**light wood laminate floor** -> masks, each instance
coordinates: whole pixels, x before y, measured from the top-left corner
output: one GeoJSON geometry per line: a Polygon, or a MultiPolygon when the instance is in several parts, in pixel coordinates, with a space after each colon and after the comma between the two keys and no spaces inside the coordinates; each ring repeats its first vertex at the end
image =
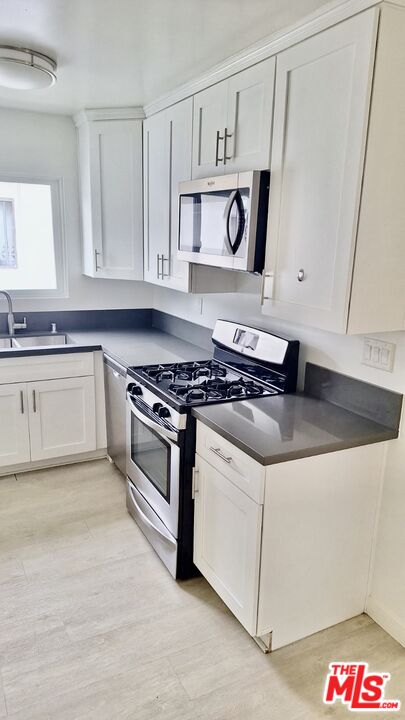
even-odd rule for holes
{"type": "Polygon", "coordinates": [[[319,718],[347,718],[351,715],[342,705],[327,709],[322,703],[323,682],[330,660],[367,660],[373,669],[392,672],[388,696],[401,699],[403,679],[405,675],[405,650],[364,615],[271,654],[264,656],[203,579],[174,583],[126,511],[124,478],[106,460],[0,478],[0,719],[27,720],[215,720],[315,720],[319,718]]]}

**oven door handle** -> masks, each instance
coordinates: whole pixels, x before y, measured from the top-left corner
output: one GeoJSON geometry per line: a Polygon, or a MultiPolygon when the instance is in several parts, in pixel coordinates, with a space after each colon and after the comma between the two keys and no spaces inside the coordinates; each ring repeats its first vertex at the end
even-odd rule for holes
{"type": "Polygon", "coordinates": [[[137,513],[139,513],[141,519],[144,524],[160,536],[164,541],[173,546],[176,546],[176,542],[168,533],[167,535],[161,530],[155,526],[152,522],[141,509],[138,503],[135,498],[134,494],[129,484],[128,490],[137,513]]]}
{"type": "Polygon", "coordinates": [[[178,435],[176,431],[168,429],[158,423],[154,421],[143,413],[137,406],[133,400],[128,395],[127,398],[130,405],[130,410],[135,416],[141,422],[150,429],[155,430],[159,434],[163,436],[176,442],[178,439],[178,435]]]}

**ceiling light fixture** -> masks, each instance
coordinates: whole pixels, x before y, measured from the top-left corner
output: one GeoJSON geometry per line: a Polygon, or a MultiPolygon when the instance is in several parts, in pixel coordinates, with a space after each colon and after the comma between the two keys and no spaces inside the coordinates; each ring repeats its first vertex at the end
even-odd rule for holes
{"type": "Polygon", "coordinates": [[[57,65],[55,61],[43,53],[33,50],[10,45],[0,45],[0,85],[4,87],[20,90],[42,89],[53,85],[56,81],[56,71],[57,65]]]}

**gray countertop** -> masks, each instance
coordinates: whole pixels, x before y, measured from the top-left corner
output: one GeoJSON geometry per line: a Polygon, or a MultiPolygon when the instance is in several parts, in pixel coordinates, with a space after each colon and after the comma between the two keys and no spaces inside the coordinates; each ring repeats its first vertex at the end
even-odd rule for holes
{"type": "Polygon", "coordinates": [[[300,394],[289,394],[251,400],[225,403],[198,407],[193,409],[194,416],[263,465],[268,465],[392,439],[398,437],[398,431],[384,426],[328,402],[300,394]]]}
{"type": "Polygon", "coordinates": [[[210,353],[196,345],[187,342],[167,333],[154,329],[102,330],[87,331],[69,331],[67,335],[79,346],[98,346],[110,357],[125,367],[147,364],[171,363],[195,360],[201,360],[211,357],[210,353]]]}

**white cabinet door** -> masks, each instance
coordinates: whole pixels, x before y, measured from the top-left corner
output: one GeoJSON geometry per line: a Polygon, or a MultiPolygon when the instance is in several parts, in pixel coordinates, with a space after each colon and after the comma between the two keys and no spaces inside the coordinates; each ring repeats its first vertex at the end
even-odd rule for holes
{"type": "Polygon", "coordinates": [[[94,377],[79,377],[45,381],[27,384],[31,441],[31,456],[33,461],[46,459],[88,452],[96,449],[96,422],[94,377]]]}
{"type": "Polygon", "coordinates": [[[212,176],[224,173],[223,153],[224,145],[224,139],[223,135],[227,120],[227,103],[228,81],[226,80],[197,93],[194,97],[193,142],[193,151],[192,174],[193,179],[212,176]]]}
{"type": "Polygon", "coordinates": [[[272,288],[265,284],[263,312],[291,321],[300,322],[334,331],[345,331],[347,318],[368,121],[378,17],[378,10],[373,8],[292,47],[278,56],[277,63],[266,268],[266,274],[275,280],[272,288]]]}
{"type": "Polygon", "coordinates": [[[149,118],[144,121],[144,280],[160,284],[162,272],[162,257],[165,253],[169,245],[170,227],[170,128],[165,110],[149,118]]]}
{"type": "Polygon", "coordinates": [[[262,506],[257,504],[208,463],[197,455],[196,460],[195,492],[194,551],[194,562],[204,576],[250,634],[256,635],[262,517],[262,506]]]}
{"type": "Polygon", "coordinates": [[[26,384],[9,384],[0,386],[0,467],[4,467],[31,461],[30,450],[30,444],[28,420],[28,410],[26,388],[26,384]]]}
{"type": "Polygon", "coordinates": [[[80,183],[82,220],[84,273],[93,277],[128,280],[138,280],[143,278],[142,250],[143,246],[142,217],[142,119],[92,119],[81,113],[76,120],[78,127],[80,183]]]}
{"type": "Polygon", "coordinates": [[[226,136],[226,144],[224,148],[224,154],[225,172],[232,172],[236,171],[270,169],[270,154],[273,112],[273,101],[276,61],[274,56],[267,60],[259,63],[231,77],[229,81],[228,92],[228,106],[226,136]]]}
{"type": "Polygon", "coordinates": [[[178,185],[180,181],[189,180],[191,175],[192,128],[192,98],[189,98],[147,119],[144,123],[144,280],[178,290],[188,291],[190,283],[190,275],[189,264],[177,259],[178,218],[178,185]]]}
{"type": "Polygon", "coordinates": [[[228,79],[194,95],[193,150],[192,177],[198,178],[239,171],[269,168],[272,125],[275,66],[275,58],[273,57],[236,74],[228,79]]]}
{"type": "Polygon", "coordinates": [[[167,115],[170,131],[170,229],[169,244],[163,259],[163,284],[174,289],[188,291],[190,287],[190,264],[177,259],[178,231],[179,214],[178,209],[178,187],[180,182],[191,179],[192,145],[193,99],[189,98],[167,109],[167,115]]]}

